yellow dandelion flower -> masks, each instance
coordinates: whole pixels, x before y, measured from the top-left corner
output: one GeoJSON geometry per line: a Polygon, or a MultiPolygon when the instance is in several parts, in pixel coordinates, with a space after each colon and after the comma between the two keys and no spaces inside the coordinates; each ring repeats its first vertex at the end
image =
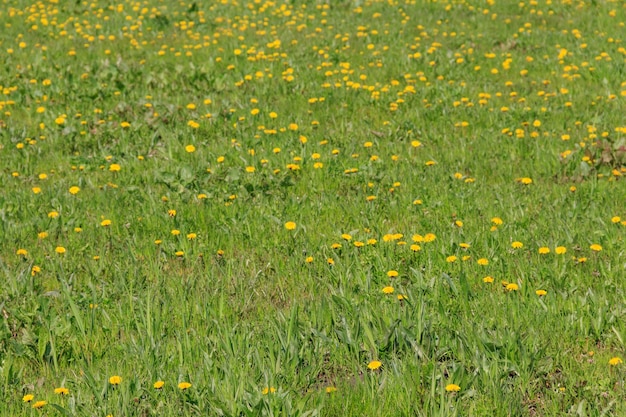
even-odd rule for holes
{"type": "Polygon", "coordinates": [[[117,172],[121,171],[121,166],[118,164],[114,164],[116,163],[109,165],[109,171],[112,172],[117,172]]]}
{"type": "Polygon", "coordinates": [[[285,229],[290,230],[295,230],[297,226],[295,222],[291,221],[289,221],[284,224],[285,229]]]}
{"type": "Polygon", "coordinates": [[[517,241],[513,241],[515,242],[512,242],[511,247],[514,249],[519,249],[523,247],[524,246],[522,242],[517,241]]]}
{"type": "Polygon", "coordinates": [[[69,188],[69,193],[73,195],[77,195],[80,190],[81,189],[77,186],[73,186],[69,188]]]}
{"type": "Polygon", "coordinates": [[[158,390],[162,389],[165,383],[161,380],[157,380],[153,385],[154,388],[158,390]]]}
{"type": "Polygon", "coordinates": [[[64,387],[54,388],[54,393],[60,395],[68,395],[70,390],[64,387]]]}
{"type": "Polygon", "coordinates": [[[550,249],[547,247],[541,247],[538,249],[538,253],[542,255],[548,254],[550,253],[550,249]]]}
{"type": "Polygon", "coordinates": [[[517,291],[519,290],[519,286],[517,284],[513,283],[508,283],[505,287],[506,290],[509,291],[517,291]]]}
{"type": "Polygon", "coordinates": [[[337,388],[332,386],[329,386],[325,388],[325,392],[328,394],[330,394],[337,391],[337,388]]]}
{"type": "Polygon", "coordinates": [[[398,276],[399,275],[398,271],[394,270],[391,270],[387,272],[387,276],[390,278],[393,278],[398,276]]]}
{"type": "Polygon", "coordinates": [[[623,363],[623,361],[621,358],[617,357],[614,357],[609,360],[609,365],[614,366],[616,366],[623,363]]]}
{"type": "Polygon", "coordinates": [[[477,260],[477,263],[482,266],[485,266],[489,264],[489,261],[485,258],[481,258],[477,260]]]}
{"type": "Polygon", "coordinates": [[[369,362],[368,366],[367,364],[368,369],[372,370],[376,370],[380,368],[382,366],[382,362],[378,361],[379,360],[376,360],[369,362]]]}
{"type": "Polygon", "coordinates": [[[47,401],[43,400],[42,400],[35,402],[32,406],[32,408],[36,409],[40,409],[47,405],[47,401]]]}
{"type": "Polygon", "coordinates": [[[536,295],[540,297],[547,295],[547,291],[545,290],[540,289],[535,291],[536,295]]]}
{"type": "Polygon", "coordinates": [[[461,389],[459,385],[455,384],[447,384],[445,388],[446,392],[457,392],[461,389]]]}
{"type": "Polygon", "coordinates": [[[424,237],[418,234],[414,234],[412,237],[412,241],[415,242],[424,242],[424,237]]]}
{"type": "Polygon", "coordinates": [[[590,247],[591,250],[597,252],[602,251],[602,246],[598,244],[592,244],[590,247]]]}
{"type": "Polygon", "coordinates": [[[190,144],[185,146],[185,151],[188,153],[192,153],[196,151],[196,147],[195,146],[190,144]]]}
{"type": "Polygon", "coordinates": [[[109,382],[110,384],[115,386],[120,384],[122,382],[122,378],[120,376],[114,375],[109,378],[109,382]]]}
{"type": "Polygon", "coordinates": [[[456,257],[458,256],[453,255],[446,257],[446,262],[451,263],[452,263],[456,262],[458,258],[456,257]]]}
{"type": "Polygon", "coordinates": [[[565,254],[567,251],[567,249],[566,248],[562,246],[559,246],[555,248],[555,253],[559,255],[565,254]]]}
{"type": "Polygon", "coordinates": [[[424,242],[434,242],[432,241],[436,240],[436,235],[432,233],[427,233],[429,234],[424,235],[424,242]]]}
{"type": "Polygon", "coordinates": [[[32,394],[27,394],[23,396],[22,401],[26,403],[29,402],[30,402],[34,399],[34,395],[32,394]]]}
{"type": "Polygon", "coordinates": [[[387,286],[382,289],[382,291],[383,293],[388,294],[392,294],[394,291],[394,287],[390,286],[387,286]]]}
{"type": "Polygon", "coordinates": [[[181,382],[178,384],[178,388],[181,390],[185,390],[189,389],[192,385],[191,383],[187,382],[181,382]]]}
{"type": "Polygon", "coordinates": [[[66,249],[64,247],[58,246],[55,248],[55,252],[58,254],[62,254],[66,253],[66,249]]]}
{"type": "Polygon", "coordinates": [[[492,283],[494,282],[494,278],[490,276],[487,276],[483,278],[483,282],[486,283],[492,283]]]}
{"type": "Polygon", "coordinates": [[[112,221],[108,219],[105,219],[101,221],[100,225],[103,227],[107,227],[111,225],[112,223],[112,221]]]}

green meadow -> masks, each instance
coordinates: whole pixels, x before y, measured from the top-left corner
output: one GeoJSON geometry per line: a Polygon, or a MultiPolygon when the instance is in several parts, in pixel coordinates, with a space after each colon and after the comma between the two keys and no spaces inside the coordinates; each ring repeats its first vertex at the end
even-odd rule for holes
{"type": "Polygon", "coordinates": [[[626,3],[618,0],[205,0],[2,0],[0,8],[0,327],[0,416],[251,416],[626,416],[626,39],[626,3]]]}

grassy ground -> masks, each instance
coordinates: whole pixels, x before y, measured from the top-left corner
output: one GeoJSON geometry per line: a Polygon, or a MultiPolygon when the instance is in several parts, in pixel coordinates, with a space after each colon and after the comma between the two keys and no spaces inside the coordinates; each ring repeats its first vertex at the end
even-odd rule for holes
{"type": "Polygon", "coordinates": [[[625,415],[626,254],[626,6],[620,1],[543,0],[537,1],[294,1],[232,0],[187,2],[37,1],[7,0],[0,11],[0,236],[0,416],[124,416],[562,416],[625,415]]]}

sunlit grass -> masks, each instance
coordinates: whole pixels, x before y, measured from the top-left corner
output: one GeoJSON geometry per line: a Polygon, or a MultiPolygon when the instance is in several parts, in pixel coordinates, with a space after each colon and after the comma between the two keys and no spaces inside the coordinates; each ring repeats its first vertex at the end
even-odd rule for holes
{"type": "Polygon", "coordinates": [[[624,415],[626,398],[624,383],[626,208],[626,92],[625,5],[618,1],[495,1],[171,2],[71,2],[14,0],[0,10],[0,162],[0,271],[0,415],[139,416],[165,415],[286,416],[395,416],[624,415]]]}

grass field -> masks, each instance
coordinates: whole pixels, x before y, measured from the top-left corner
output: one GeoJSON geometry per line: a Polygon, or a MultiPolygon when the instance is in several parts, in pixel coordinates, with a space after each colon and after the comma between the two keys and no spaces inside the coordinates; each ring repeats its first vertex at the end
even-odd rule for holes
{"type": "Polygon", "coordinates": [[[0,13],[0,145],[0,416],[626,416],[626,135],[626,2],[595,0],[360,0],[312,1],[226,0],[214,1],[3,0],[0,13]]]}

